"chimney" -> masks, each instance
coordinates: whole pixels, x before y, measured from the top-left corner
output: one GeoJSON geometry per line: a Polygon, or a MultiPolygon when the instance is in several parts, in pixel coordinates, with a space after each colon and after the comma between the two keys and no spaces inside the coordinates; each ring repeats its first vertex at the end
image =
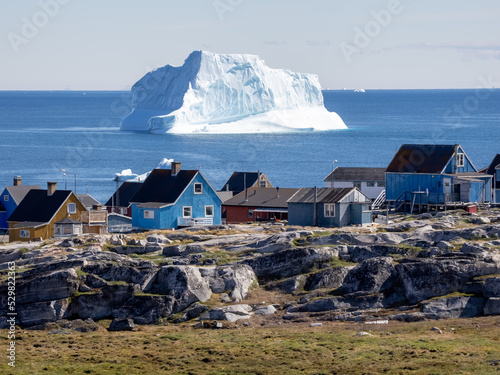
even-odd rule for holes
{"type": "Polygon", "coordinates": [[[13,181],[13,185],[16,186],[21,186],[22,184],[22,180],[21,176],[15,176],[13,181]]]}
{"type": "Polygon", "coordinates": [[[277,197],[281,196],[279,194],[279,187],[276,187],[277,197]]]}
{"type": "Polygon", "coordinates": [[[52,196],[57,189],[57,182],[47,182],[47,194],[48,196],[52,196]]]}
{"type": "Polygon", "coordinates": [[[172,176],[176,176],[180,170],[181,168],[181,162],[175,162],[175,161],[171,163],[171,172],[172,176]]]}

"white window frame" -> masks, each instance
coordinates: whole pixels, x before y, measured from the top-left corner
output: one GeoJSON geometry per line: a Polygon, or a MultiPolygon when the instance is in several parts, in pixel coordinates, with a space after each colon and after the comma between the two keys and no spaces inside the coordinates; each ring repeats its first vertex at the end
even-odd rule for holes
{"type": "Polygon", "coordinates": [[[77,207],[76,203],[68,203],[67,208],[68,215],[69,214],[76,214],[77,212],[77,207]]]}
{"type": "Polygon", "coordinates": [[[335,217],[335,204],[333,203],[325,203],[324,206],[324,217],[335,217]]]}
{"type": "Polygon", "coordinates": [[[456,156],[456,164],[457,168],[464,167],[465,165],[465,154],[463,153],[457,153],[456,156]]]}
{"type": "Polygon", "coordinates": [[[259,183],[259,187],[263,188],[267,187],[267,181],[265,179],[261,179],[259,183]]]}
{"type": "Polygon", "coordinates": [[[253,209],[249,209],[248,212],[248,218],[252,218],[253,220],[254,216],[254,211],[253,209]]]}
{"type": "Polygon", "coordinates": [[[7,194],[4,195],[4,200],[5,202],[9,201],[9,195],[7,194]]]}
{"type": "Polygon", "coordinates": [[[22,229],[21,231],[20,229],[20,237],[23,238],[30,238],[30,230],[26,230],[22,229]]]}
{"type": "Polygon", "coordinates": [[[214,217],[214,206],[212,205],[206,205],[205,208],[205,217],[214,217]],[[207,209],[211,209],[211,215],[207,214],[207,209]]]}
{"type": "Polygon", "coordinates": [[[144,219],[154,219],[154,210],[144,210],[143,215],[144,219]]]}
{"type": "Polygon", "coordinates": [[[192,218],[192,206],[184,206],[182,207],[183,213],[183,218],[192,218]],[[190,210],[189,211],[189,215],[186,215],[186,209],[190,210]]]}
{"type": "Polygon", "coordinates": [[[203,194],[203,184],[201,183],[194,183],[193,187],[194,191],[194,194],[203,194]],[[200,189],[200,190],[198,193],[197,190],[197,185],[200,189]]]}

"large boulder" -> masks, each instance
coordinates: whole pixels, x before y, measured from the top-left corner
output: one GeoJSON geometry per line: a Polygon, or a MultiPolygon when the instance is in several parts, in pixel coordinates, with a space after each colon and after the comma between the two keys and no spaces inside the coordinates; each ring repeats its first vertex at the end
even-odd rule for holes
{"type": "Polygon", "coordinates": [[[397,273],[391,257],[379,257],[366,260],[356,266],[348,272],[340,289],[344,293],[354,293],[356,292],[366,294],[382,292],[392,287],[397,280],[397,273]]]}
{"type": "Polygon", "coordinates": [[[481,297],[458,296],[456,297],[436,298],[422,304],[422,312],[431,318],[436,319],[461,318],[469,318],[477,316],[481,314],[485,305],[485,299],[481,297]]]}
{"type": "Polygon", "coordinates": [[[490,277],[485,280],[483,288],[483,295],[486,297],[500,297],[500,277],[490,277]]]}
{"type": "Polygon", "coordinates": [[[156,324],[161,319],[169,316],[180,311],[174,311],[176,303],[175,299],[171,296],[160,296],[156,295],[138,294],[140,295],[135,295],[123,303],[119,309],[113,311],[114,316],[123,318],[128,317],[133,319],[137,324],[156,324]]]}
{"type": "Polygon", "coordinates": [[[26,304],[44,301],[52,301],[67,298],[71,296],[77,291],[78,285],[78,279],[76,271],[71,268],[70,269],[60,270],[47,273],[35,274],[27,278],[19,279],[16,285],[16,302],[19,304],[26,304]]]}
{"type": "Polygon", "coordinates": [[[500,315],[500,297],[492,297],[487,300],[487,301],[484,307],[484,315],[500,315]]]}
{"type": "Polygon", "coordinates": [[[201,268],[199,270],[202,276],[208,278],[211,290],[215,293],[228,293],[231,298],[235,298],[240,300],[246,298],[249,288],[257,281],[255,273],[250,266],[243,264],[234,264],[215,267],[201,268]]]}
{"type": "Polygon", "coordinates": [[[476,254],[455,254],[451,253],[444,256],[428,259],[407,260],[403,261],[396,267],[403,285],[407,299],[412,303],[416,303],[433,297],[442,296],[458,291],[462,290],[472,278],[479,276],[497,273],[500,265],[498,257],[488,256],[483,256],[476,254]]]}
{"type": "Polygon", "coordinates": [[[105,280],[113,282],[121,281],[132,284],[137,284],[143,289],[147,288],[155,276],[158,271],[158,267],[152,262],[130,259],[119,259],[119,261],[108,262],[104,261],[100,262],[98,261],[82,267],[82,271],[96,275],[105,280]]]}
{"type": "Polygon", "coordinates": [[[331,289],[337,289],[343,284],[344,280],[348,273],[354,267],[335,267],[320,271],[310,276],[308,281],[304,288],[307,290],[313,290],[326,288],[331,289]]]}
{"type": "Polygon", "coordinates": [[[200,320],[226,320],[232,322],[242,319],[249,319],[252,315],[252,309],[249,305],[243,304],[235,305],[226,306],[215,308],[201,315],[200,320]]]}
{"type": "Polygon", "coordinates": [[[132,319],[128,318],[115,318],[111,323],[108,329],[110,331],[131,331],[135,329],[136,327],[132,319]]]}
{"type": "Polygon", "coordinates": [[[241,261],[240,263],[249,265],[254,271],[259,278],[264,280],[281,279],[309,272],[315,268],[331,261],[335,258],[335,254],[329,247],[319,248],[303,247],[305,248],[295,248],[279,251],[254,258],[241,261]]]}
{"type": "Polygon", "coordinates": [[[195,244],[189,244],[187,245],[181,245],[167,246],[163,248],[163,255],[168,257],[177,256],[186,256],[190,254],[201,253],[207,252],[203,245],[195,244]]]}
{"type": "Polygon", "coordinates": [[[150,290],[153,293],[172,296],[175,300],[175,311],[181,311],[192,303],[200,301],[204,302],[210,298],[212,293],[208,279],[203,277],[198,268],[191,266],[164,266],[159,270],[150,290]]]}
{"type": "Polygon", "coordinates": [[[49,322],[54,322],[67,316],[67,311],[69,303],[69,299],[66,298],[57,300],[32,303],[24,305],[18,307],[17,312],[18,313],[17,318],[22,326],[34,326],[49,322]]]}

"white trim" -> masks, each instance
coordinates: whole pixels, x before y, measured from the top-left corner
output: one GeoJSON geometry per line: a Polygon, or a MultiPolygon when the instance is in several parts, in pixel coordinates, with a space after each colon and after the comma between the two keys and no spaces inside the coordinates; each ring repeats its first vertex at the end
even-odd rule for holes
{"type": "Polygon", "coordinates": [[[146,209],[143,212],[143,218],[146,219],[154,219],[154,212],[156,211],[152,210],[146,209]]]}
{"type": "Polygon", "coordinates": [[[76,214],[77,212],[77,204],[72,202],[69,202],[67,205],[67,210],[68,214],[76,214]],[[70,207],[74,208],[74,210],[70,209],[70,207]]]}
{"type": "Polygon", "coordinates": [[[192,206],[182,206],[182,210],[183,218],[192,218],[192,206]],[[189,209],[190,214],[189,215],[188,217],[185,213],[185,209],[189,209]]]}
{"type": "Polygon", "coordinates": [[[193,185],[193,192],[195,195],[199,195],[203,194],[203,183],[199,182],[194,182],[193,185]],[[201,191],[197,192],[197,186],[198,184],[201,189],[201,191]]]}
{"type": "Polygon", "coordinates": [[[335,203],[324,203],[324,217],[326,218],[330,218],[335,217],[336,212],[335,207],[335,203]],[[329,209],[326,208],[328,207],[329,209]]]}
{"type": "Polygon", "coordinates": [[[455,158],[455,162],[456,168],[461,168],[465,167],[465,154],[461,152],[457,152],[455,158]]]}
{"type": "Polygon", "coordinates": [[[214,205],[205,205],[205,217],[214,217],[214,205]],[[211,215],[207,215],[207,208],[211,208],[212,213],[211,215]]]}
{"type": "Polygon", "coordinates": [[[9,200],[9,195],[8,194],[4,194],[3,198],[4,202],[10,201],[9,200]]]}

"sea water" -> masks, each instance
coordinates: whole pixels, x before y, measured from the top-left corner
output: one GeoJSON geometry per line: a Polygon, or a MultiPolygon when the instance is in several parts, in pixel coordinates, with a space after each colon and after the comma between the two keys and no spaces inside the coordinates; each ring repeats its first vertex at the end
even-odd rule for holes
{"type": "Polygon", "coordinates": [[[154,168],[164,157],[181,161],[184,169],[200,169],[215,189],[221,189],[233,171],[260,171],[266,173],[274,186],[287,187],[303,187],[324,186],[323,179],[337,166],[353,167],[357,166],[386,167],[402,143],[461,144],[477,168],[485,167],[500,150],[500,90],[367,90],[364,94],[347,91],[324,91],[325,108],[339,114],[350,129],[325,132],[229,135],[194,134],[184,135],[157,135],[119,131],[120,120],[130,112],[130,92],[16,91],[0,91],[0,189],[11,184],[14,176],[21,175],[25,184],[40,184],[44,189],[47,181],[57,181],[60,188],[74,189],[75,175],[77,193],[88,193],[104,203],[115,190],[114,174],[125,169],[141,174],[154,168]],[[64,175],[61,168],[72,172],[64,175]]]}

